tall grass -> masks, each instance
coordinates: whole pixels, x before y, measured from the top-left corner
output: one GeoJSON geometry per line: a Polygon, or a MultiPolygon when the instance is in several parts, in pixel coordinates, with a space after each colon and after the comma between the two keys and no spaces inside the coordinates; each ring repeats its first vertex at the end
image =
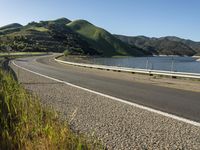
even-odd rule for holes
{"type": "Polygon", "coordinates": [[[99,142],[95,142],[91,139],[89,140],[82,136],[78,135],[71,131],[68,125],[59,119],[57,113],[49,109],[42,106],[39,101],[37,97],[29,93],[19,84],[15,81],[11,75],[0,70],[0,149],[73,149],[77,150],[82,149],[103,149],[99,142]]]}

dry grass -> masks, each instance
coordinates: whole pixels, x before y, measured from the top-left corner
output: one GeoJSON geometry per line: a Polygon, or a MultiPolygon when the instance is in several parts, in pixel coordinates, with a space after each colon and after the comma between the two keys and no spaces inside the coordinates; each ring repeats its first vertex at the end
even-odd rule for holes
{"type": "Polygon", "coordinates": [[[67,124],[59,119],[59,116],[53,111],[41,105],[37,97],[29,93],[19,84],[15,81],[11,75],[0,70],[0,149],[73,149],[79,150],[86,149],[104,149],[101,144],[97,141],[92,140],[84,137],[82,135],[78,135],[71,131],[71,130],[67,124]]]}

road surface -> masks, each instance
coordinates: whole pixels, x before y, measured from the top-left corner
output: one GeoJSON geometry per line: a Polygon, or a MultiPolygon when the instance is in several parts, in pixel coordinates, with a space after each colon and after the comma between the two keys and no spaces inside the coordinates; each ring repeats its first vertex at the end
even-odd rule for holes
{"type": "MultiPolygon", "coordinates": [[[[123,76],[117,79],[112,76],[112,72],[107,72],[102,70],[100,74],[95,73],[89,69],[82,68],[80,67],[76,67],[58,63],[54,61],[55,54],[54,56],[45,56],[36,57],[22,58],[15,60],[15,63],[20,66],[38,73],[54,78],[64,81],[89,89],[99,92],[138,104],[171,114],[178,116],[195,121],[200,122],[200,92],[195,92],[176,89],[158,86],[153,84],[143,83],[131,80],[124,79],[123,76]],[[110,77],[106,74],[111,74],[110,77]]],[[[123,75],[121,73],[117,73],[120,75],[123,75]]]]}

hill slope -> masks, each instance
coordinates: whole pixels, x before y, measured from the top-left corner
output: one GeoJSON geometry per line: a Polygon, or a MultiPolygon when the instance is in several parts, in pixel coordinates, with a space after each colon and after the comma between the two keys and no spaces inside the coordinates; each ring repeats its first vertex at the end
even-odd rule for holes
{"type": "Polygon", "coordinates": [[[36,22],[32,22],[26,25],[27,26],[22,26],[18,24],[14,24],[6,26],[0,28],[0,51],[45,51],[62,52],[67,49],[74,54],[101,55],[106,56],[121,55],[144,56],[145,51],[141,49],[134,46],[131,46],[123,42],[116,38],[111,34],[103,29],[97,27],[86,21],[82,20],[75,21],[71,22],[69,19],[63,18],[59,18],[61,19],[46,21],[42,21],[38,23],[36,22]]]}
{"type": "Polygon", "coordinates": [[[78,33],[87,40],[87,41],[92,47],[93,48],[97,50],[101,53],[106,56],[119,55],[131,55],[140,56],[144,55],[144,51],[134,46],[131,46],[121,41],[116,38],[111,34],[107,31],[92,24],[84,20],[76,20],[66,25],[69,27],[74,31],[75,31],[78,33]]]}
{"type": "Polygon", "coordinates": [[[0,27],[0,35],[4,35],[9,33],[19,31],[22,26],[23,25],[21,25],[17,23],[12,23],[14,24],[5,25],[7,26],[0,27]]]}
{"type": "Polygon", "coordinates": [[[13,28],[17,28],[22,27],[22,25],[17,23],[12,23],[14,24],[5,25],[7,26],[0,27],[0,30],[3,30],[13,28]]]}
{"type": "Polygon", "coordinates": [[[115,35],[115,37],[126,43],[130,44],[131,45],[135,45],[141,48],[151,52],[154,54],[173,55],[187,55],[191,56],[200,53],[200,44],[197,43],[199,42],[194,42],[190,40],[187,40],[175,37],[169,37],[155,38],[151,38],[143,36],[138,36],[132,37],[119,35],[115,35]]]}
{"type": "Polygon", "coordinates": [[[197,52],[197,55],[200,55],[200,42],[196,42],[188,39],[183,39],[178,37],[172,36],[166,36],[168,37],[163,37],[172,41],[174,41],[181,42],[187,45],[191,48],[197,52]]]}
{"type": "Polygon", "coordinates": [[[38,23],[36,22],[32,22],[26,25],[21,27],[17,30],[13,30],[7,33],[0,35],[0,51],[33,51],[43,51],[62,52],[67,49],[71,50],[75,53],[83,54],[98,55],[99,53],[94,49],[90,48],[90,46],[80,35],[73,31],[68,27],[65,25],[70,22],[72,22],[71,21],[65,18],[60,18],[60,19],[48,21],[42,21],[38,23]]]}

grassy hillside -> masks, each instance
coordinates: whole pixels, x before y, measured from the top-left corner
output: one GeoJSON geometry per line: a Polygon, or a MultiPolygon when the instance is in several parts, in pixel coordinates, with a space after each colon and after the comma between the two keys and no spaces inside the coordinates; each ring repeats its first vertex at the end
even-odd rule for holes
{"type": "Polygon", "coordinates": [[[103,29],[97,27],[88,22],[83,20],[79,20],[71,22],[71,21],[65,18],[59,18],[61,19],[47,21],[33,22],[30,23],[25,26],[22,26],[18,24],[14,24],[6,26],[0,28],[0,51],[4,52],[9,51],[14,51],[27,52],[31,51],[44,52],[48,51],[55,52],[62,52],[66,50],[73,54],[90,55],[101,55],[106,56],[121,55],[125,55],[142,56],[147,53],[139,48],[135,46],[131,46],[121,41],[116,38],[111,34],[103,29]]]}
{"type": "Polygon", "coordinates": [[[74,31],[75,31],[84,37],[92,47],[92,48],[96,49],[101,53],[104,55],[108,56],[117,55],[132,55],[139,56],[144,54],[142,50],[136,47],[134,47],[124,43],[116,38],[111,34],[105,30],[94,25],[84,20],[76,20],[66,25],[69,27],[74,31]]]}
{"type": "MultiPolygon", "coordinates": [[[[122,41],[127,43],[131,45],[135,45],[141,48],[151,52],[154,54],[173,55],[186,55],[190,56],[194,55],[198,53],[198,50],[193,47],[186,42],[183,41],[185,41],[184,39],[180,40],[173,38],[169,38],[165,37],[161,38],[150,38],[143,36],[139,36],[131,37],[119,35],[116,35],[114,36],[122,41]]],[[[200,46],[199,47],[200,49],[200,46]]]]}
{"type": "Polygon", "coordinates": [[[23,26],[17,23],[12,23],[14,24],[5,25],[7,26],[0,27],[0,30],[4,30],[14,28],[18,28],[23,26]]]}
{"type": "Polygon", "coordinates": [[[38,23],[34,22],[32,22],[27,25],[20,28],[20,30],[16,31],[10,32],[4,35],[0,35],[0,51],[6,52],[7,51],[14,51],[27,52],[31,51],[31,52],[35,51],[40,52],[45,52],[49,51],[54,52],[62,52],[67,49],[71,49],[74,53],[85,54],[93,55],[95,54],[99,54],[98,52],[91,48],[90,47],[90,46],[80,35],[76,33],[66,26],[66,24],[70,22],[68,19],[63,18],[52,21],[42,21],[38,23]]]}
{"type": "Polygon", "coordinates": [[[20,31],[20,28],[23,26],[17,23],[12,23],[14,24],[5,25],[7,26],[0,27],[0,35],[4,35],[10,33],[18,31],[20,31]]]}

